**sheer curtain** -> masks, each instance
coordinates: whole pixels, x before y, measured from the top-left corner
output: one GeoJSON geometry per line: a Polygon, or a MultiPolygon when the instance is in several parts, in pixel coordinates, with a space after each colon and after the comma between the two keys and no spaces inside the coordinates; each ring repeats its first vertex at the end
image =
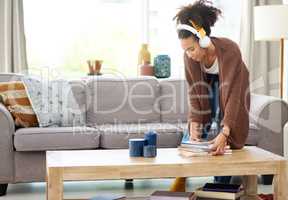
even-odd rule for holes
{"type": "Polygon", "coordinates": [[[9,72],[24,73],[27,69],[27,64],[26,51],[24,31],[23,6],[22,0],[1,0],[0,3],[0,72],[9,72]]]}
{"type": "Polygon", "coordinates": [[[274,42],[254,41],[254,32],[253,7],[263,5],[282,4],[282,0],[243,0],[240,36],[240,46],[243,58],[248,67],[250,71],[251,91],[255,93],[275,96],[279,96],[279,46],[279,42],[274,42]]]}

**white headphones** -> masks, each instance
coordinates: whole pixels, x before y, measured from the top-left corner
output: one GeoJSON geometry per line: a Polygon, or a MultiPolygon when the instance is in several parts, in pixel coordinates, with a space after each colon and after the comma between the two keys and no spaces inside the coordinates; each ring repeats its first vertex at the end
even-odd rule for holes
{"type": "Polygon", "coordinates": [[[186,30],[196,35],[199,39],[199,43],[200,47],[205,48],[207,48],[211,42],[211,40],[206,34],[205,30],[202,28],[200,28],[197,30],[193,27],[189,25],[185,24],[178,24],[176,28],[177,28],[178,31],[182,30],[186,30]]]}

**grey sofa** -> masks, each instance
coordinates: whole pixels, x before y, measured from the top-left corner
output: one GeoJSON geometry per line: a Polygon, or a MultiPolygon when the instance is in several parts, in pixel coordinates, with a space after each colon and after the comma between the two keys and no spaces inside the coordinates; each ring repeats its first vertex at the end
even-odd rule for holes
{"type": "MultiPolygon", "coordinates": [[[[95,78],[81,80],[71,81],[72,90],[82,111],[86,117],[86,127],[33,128],[23,128],[16,130],[11,116],[4,106],[0,104],[0,186],[5,189],[8,183],[45,181],[45,150],[91,149],[109,149],[128,148],[128,138],[142,137],[145,131],[152,129],[159,133],[158,146],[162,148],[169,147],[178,147],[183,131],[186,127],[186,120],[188,108],[186,81],[169,79],[158,80],[154,78],[144,77],[132,79],[112,78],[95,78]]],[[[254,145],[280,155],[284,154],[283,141],[283,128],[288,119],[288,107],[286,103],[277,98],[252,94],[251,98],[250,125],[249,137],[246,145],[254,145]]],[[[18,80],[22,75],[10,74],[0,74],[0,82],[18,80]]]]}

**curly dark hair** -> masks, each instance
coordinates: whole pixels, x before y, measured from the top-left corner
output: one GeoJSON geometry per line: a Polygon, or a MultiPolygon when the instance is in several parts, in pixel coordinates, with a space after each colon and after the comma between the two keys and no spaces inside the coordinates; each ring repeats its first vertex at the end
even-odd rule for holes
{"type": "MultiPolygon", "coordinates": [[[[214,25],[218,18],[221,14],[221,10],[215,7],[213,7],[212,2],[207,0],[199,0],[191,4],[181,7],[180,10],[173,19],[174,21],[176,18],[176,23],[179,24],[186,24],[191,26],[192,24],[188,21],[191,20],[198,26],[203,27],[209,37],[210,33],[211,35],[211,27],[214,26],[214,25]]],[[[182,30],[178,31],[178,37],[181,39],[187,38],[194,34],[190,32],[185,30],[182,30]]],[[[194,38],[198,39],[195,35],[194,38]]]]}

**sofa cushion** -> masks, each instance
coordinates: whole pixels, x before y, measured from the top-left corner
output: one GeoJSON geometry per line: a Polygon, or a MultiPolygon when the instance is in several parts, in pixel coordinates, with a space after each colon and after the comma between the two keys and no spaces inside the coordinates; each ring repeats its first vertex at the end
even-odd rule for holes
{"type": "Polygon", "coordinates": [[[35,113],[32,107],[26,92],[23,82],[19,81],[12,81],[10,82],[0,82],[0,95],[2,102],[10,113],[11,113],[15,121],[15,125],[18,127],[34,127],[38,126],[38,121],[35,113]]]}
{"type": "Polygon", "coordinates": [[[83,114],[80,110],[76,100],[75,99],[72,88],[68,81],[63,79],[59,79],[51,80],[50,79],[36,76],[24,76],[22,79],[24,83],[30,100],[33,108],[37,116],[40,127],[44,127],[57,126],[61,127],[82,126],[85,124],[85,119],[83,114]]]}
{"type": "Polygon", "coordinates": [[[189,108],[188,105],[186,80],[176,79],[167,79],[169,80],[164,80],[160,81],[160,96],[159,101],[160,99],[161,117],[161,122],[179,123],[187,121],[187,117],[189,108]]]}
{"type": "Polygon", "coordinates": [[[251,123],[249,125],[249,132],[248,137],[246,141],[246,145],[250,145],[257,146],[259,142],[261,132],[260,131],[260,130],[255,124],[251,123]]]}
{"type": "Polygon", "coordinates": [[[158,81],[154,78],[146,77],[122,79],[118,78],[96,77],[88,80],[87,87],[87,104],[88,108],[87,113],[87,125],[92,126],[97,124],[114,123],[136,123],[140,122],[144,123],[149,122],[160,122],[160,116],[159,105],[157,98],[159,95],[159,86],[158,81]]]}
{"type": "Polygon", "coordinates": [[[14,145],[17,151],[34,151],[57,150],[78,149],[94,149],[99,147],[99,139],[100,135],[95,129],[87,127],[64,127],[58,128],[25,128],[19,129],[15,132],[14,139],[14,145]]]}
{"type": "Polygon", "coordinates": [[[124,124],[110,125],[108,124],[95,127],[101,134],[100,147],[109,149],[124,148],[128,148],[128,140],[131,138],[144,138],[144,133],[150,130],[155,130],[158,134],[158,139],[157,143],[158,147],[177,147],[180,143],[182,136],[182,131],[177,127],[171,124],[163,123],[147,123],[143,124],[124,124]]]}

